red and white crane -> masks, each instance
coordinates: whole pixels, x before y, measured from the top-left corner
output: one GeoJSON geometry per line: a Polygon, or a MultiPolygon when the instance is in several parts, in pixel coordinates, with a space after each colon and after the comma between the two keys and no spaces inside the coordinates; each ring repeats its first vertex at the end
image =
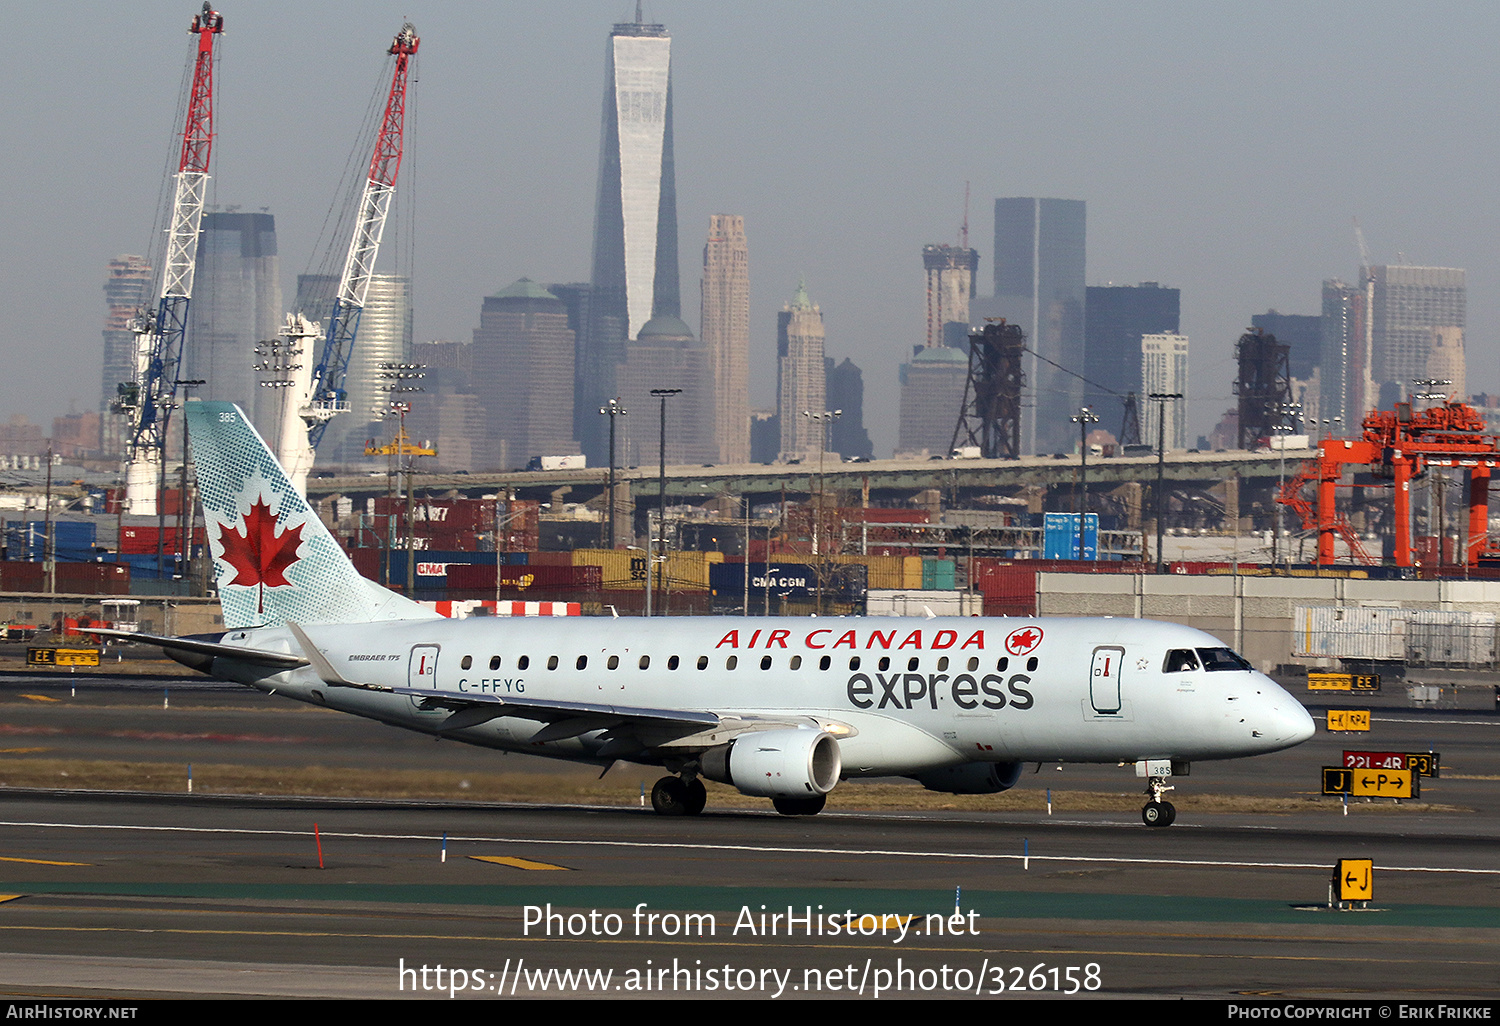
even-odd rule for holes
{"type": "Polygon", "coordinates": [[[299,314],[290,315],[282,334],[287,337],[290,353],[285,369],[291,375],[288,386],[281,389],[283,405],[276,453],[293,484],[304,493],[315,450],[331,417],[350,409],[344,385],[401,162],[408,79],[420,41],[412,24],[404,23],[387,52],[395,57],[393,73],[380,127],[332,312],[315,367],[310,360],[297,360],[306,339],[318,335],[317,325],[299,314]]]}
{"type": "Polygon", "coordinates": [[[126,472],[126,510],[131,513],[155,515],[169,427],[193,286],[196,258],[213,138],[213,90],[214,42],[223,29],[223,17],[206,2],[188,30],[198,38],[173,199],[160,280],[159,302],[154,312],[142,310],[133,327],[136,334],[134,381],[123,384],[116,408],[130,417],[126,472]]]}

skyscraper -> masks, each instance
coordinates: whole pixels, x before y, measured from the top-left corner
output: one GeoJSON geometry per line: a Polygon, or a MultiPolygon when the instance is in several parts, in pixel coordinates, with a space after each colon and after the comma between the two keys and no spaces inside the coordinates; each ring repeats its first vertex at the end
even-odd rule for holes
{"type": "Polygon", "coordinates": [[[230,210],[203,214],[194,287],[180,372],[182,379],[203,379],[206,383],[193,394],[199,398],[234,401],[254,417],[260,390],[255,369],[255,344],[278,336],[284,312],[274,216],[268,213],[241,213],[230,210]]]}
{"type": "Polygon", "coordinates": [[[1465,328],[1466,304],[1465,270],[1453,268],[1400,266],[1376,266],[1369,269],[1373,281],[1371,374],[1383,406],[1394,398],[1410,395],[1413,381],[1428,377],[1428,360],[1433,345],[1434,329],[1465,328]]]}
{"type": "Polygon", "coordinates": [[[1364,415],[1373,407],[1376,398],[1370,376],[1370,358],[1371,340],[1369,333],[1368,296],[1366,289],[1335,279],[1323,281],[1319,348],[1321,354],[1319,417],[1330,422],[1319,433],[1356,437],[1364,415]]]}
{"type": "Polygon", "coordinates": [[[816,458],[822,448],[824,423],[807,417],[804,413],[819,415],[826,411],[826,384],[824,358],[825,334],[820,308],[810,302],[804,282],[799,282],[796,294],[778,315],[778,412],[780,428],[780,456],[781,460],[816,458]]]}
{"type": "Polygon", "coordinates": [[[140,308],[147,304],[153,271],[145,257],[123,254],[110,261],[104,288],[107,310],[103,335],[103,356],[101,402],[101,448],[106,455],[123,455],[127,427],[126,418],[110,412],[111,405],[117,398],[119,385],[133,380],[135,376],[134,348],[137,340],[130,324],[140,308]]]}
{"type": "Polygon", "coordinates": [[[924,345],[928,348],[948,344],[946,326],[953,323],[962,326],[957,336],[966,341],[970,320],[970,300],[975,296],[975,279],[979,258],[976,250],[955,246],[936,244],[924,246],[923,257],[926,276],[926,337],[924,345]]]}
{"type": "MultiPolygon", "coordinates": [[[[584,393],[575,400],[583,408],[596,408],[615,393],[615,368],[625,359],[624,346],[654,316],[680,317],[680,302],[670,80],[670,38],[664,26],[640,21],[615,25],[608,42],[592,267],[592,295],[582,380],[584,393]]],[[[591,461],[607,460],[606,430],[594,421],[580,417],[580,427],[588,429],[588,437],[580,440],[591,461]]]]}
{"type": "Polygon", "coordinates": [[[704,250],[701,319],[702,342],[710,355],[714,376],[714,406],[720,463],[744,463],[750,460],[748,383],[749,303],[748,249],[742,216],[718,214],[711,216],[708,238],[704,250]]]}
{"type": "MultiPolygon", "coordinates": [[[[332,418],[319,447],[319,459],[323,462],[364,460],[364,443],[369,437],[388,438],[395,430],[379,423],[388,411],[390,379],[382,376],[382,364],[410,361],[413,323],[410,277],[385,274],[372,275],[360,318],[357,340],[353,348],[344,385],[351,406],[350,411],[332,418]]],[[[339,283],[337,275],[298,275],[297,309],[319,322],[327,331],[333,302],[339,283]]]]}
{"type": "Polygon", "coordinates": [[[848,358],[836,365],[834,359],[825,357],[826,402],[829,408],[842,410],[841,416],[833,422],[830,432],[830,452],[836,452],[844,459],[859,458],[868,459],[873,456],[873,446],[863,422],[863,379],[861,369],[848,358]]]}
{"type": "Polygon", "coordinates": [[[1043,198],[1002,198],[995,200],[994,298],[985,311],[1022,327],[1030,351],[1022,368],[1034,398],[1022,412],[1022,452],[1071,450],[1076,432],[1069,419],[1083,402],[1084,390],[1080,375],[1086,374],[1085,322],[1086,212],[1085,201],[1043,198]]]}
{"type": "MultiPolygon", "coordinates": [[[[1140,376],[1145,393],[1187,395],[1189,342],[1186,336],[1173,333],[1143,335],[1140,376]]],[[[1146,402],[1141,441],[1155,447],[1160,432],[1166,449],[1182,449],[1187,447],[1185,405],[1181,402],[1146,402]],[[1157,418],[1163,416],[1166,421],[1159,426],[1157,418]]]]}
{"type": "MultiPolygon", "coordinates": [[[[1136,393],[1140,404],[1145,403],[1142,381],[1142,337],[1153,334],[1176,334],[1180,329],[1180,289],[1162,287],[1158,282],[1143,282],[1136,286],[1088,286],[1086,290],[1086,349],[1089,362],[1084,376],[1119,393],[1136,393]]],[[[1121,404],[1118,396],[1085,384],[1084,403],[1101,416],[1103,426],[1115,431],[1120,423],[1121,404]]],[[[1146,440],[1154,445],[1154,436],[1146,440]]]]}
{"type": "Polygon", "coordinates": [[[531,456],[572,454],[579,450],[572,434],[574,421],[572,397],[574,341],[565,302],[539,285],[524,278],[484,299],[480,327],[475,330],[471,359],[476,391],[485,414],[487,440],[475,457],[481,465],[501,469],[524,467],[531,456]]]}
{"type": "Polygon", "coordinates": [[[930,347],[916,347],[912,360],[900,367],[899,429],[896,454],[909,456],[930,455],[947,456],[963,406],[969,367],[969,358],[957,349],[946,346],[930,347]]]}

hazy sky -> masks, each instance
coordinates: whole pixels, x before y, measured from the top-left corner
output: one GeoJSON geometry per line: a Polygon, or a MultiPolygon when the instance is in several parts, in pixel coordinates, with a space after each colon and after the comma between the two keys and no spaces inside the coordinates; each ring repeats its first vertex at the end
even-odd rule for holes
{"type": "MultiPolygon", "coordinates": [[[[702,247],[710,213],[744,214],[749,238],[752,294],[752,403],[773,405],[775,314],[805,274],[810,297],[823,307],[830,355],[864,367],[866,420],[879,453],[888,454],[896,436],[897,367],[924,336],[923,244],[957,241],[965,181],[971,181],[970,242],[981,253],[980,292],[990,291],[993,198],[1040,195],[1088,201],[1088,283],[1155,281],[1182,289],[1182,330],[1192,338],[1190,433],[1205,433],[1231,403],[1232,344],[1256,312],[1318,313],[1321,279],[1356,275],[1353,218],[1359,218],[1374,260],[1467,268],[1469,389],[1500,390],[1497,199],[1500,8],[1484,3],[1204,3],[801,2],[652,0],[645,13],[671,31],[684,319],[697,328],[702,247]]],[[[225,0],[211,202],[275,214],[288,301],[296,275],[319,262],[314,246],[397,29],[409,17],[422,39],[400,196],[414,227],[388,239],[384,258],[409,251],[418,340],[471,338],[483,297],[523,275],[546,282],[588,279],[606,39],[612,22],[633,19],[632,0],[571,0],[565,3],[225,0]]],[[[173,135],[193,1],[47,4],[6,2],[3,258],[5,380],[0,415],[22,412],[37,422],[98,403],[105,263],[116,254],[147,251],[173,135]]]]}

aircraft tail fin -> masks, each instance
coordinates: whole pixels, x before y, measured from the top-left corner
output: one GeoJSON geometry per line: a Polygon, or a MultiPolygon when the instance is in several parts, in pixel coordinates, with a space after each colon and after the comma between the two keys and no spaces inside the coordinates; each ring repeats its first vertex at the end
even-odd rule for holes
{"type": "Polygon", "coordinates": [[[289,620],[301,623],[340,623],[433,618],[439,614],[360,576],[346,554],[290,480],[242,410],[231,402],[193,400],[185,404],[188,432],[204,510],[207,539],[214,559],[225,626],[231,628],[284,625],[289,620]]]}

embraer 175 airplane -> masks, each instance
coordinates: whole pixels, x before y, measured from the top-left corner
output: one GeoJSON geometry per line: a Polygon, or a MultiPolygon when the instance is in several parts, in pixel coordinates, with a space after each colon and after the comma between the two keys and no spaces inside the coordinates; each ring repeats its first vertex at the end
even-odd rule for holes
{"type": "Polygon", "coordinates": [[[481,746],[608,766],[621,759],[665,768],[651,795],[657,813],[696,815],[705,807],[704,777],[766,798],[784,815],[815,815],[842,778],[905,776],[939,792],[996,793],[1015,785],[1026,762],[1133,762],[1149,782],[1142,820],[1150,826],[1170,826],[1176,811],[1162,796],[1193,761],[1234,758],[1284,750],[1313,736],[1314,721],[1294,698],[1210,635],[1182,626],[1130,619],[878,618],[449,619],[361,577],[236,405],[190,400],[186,412],[227,632],[182,638],[111,634],[161,646],[177,661],[215,677],[417,731],[481,746]]]}

